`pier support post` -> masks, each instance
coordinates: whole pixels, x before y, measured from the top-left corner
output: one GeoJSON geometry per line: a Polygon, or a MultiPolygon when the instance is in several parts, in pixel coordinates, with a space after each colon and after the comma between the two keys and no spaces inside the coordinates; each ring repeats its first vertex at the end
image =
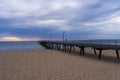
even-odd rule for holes
{"type": "Polygon", "coordinates": [[[57,44],[57,50],[59,50],[59,44],[57,44]]]}
{"type": "Polygon", "coordinates": [[[54,44],[55,46],[55,51],[56,49],[56,44],[54,44]]]}
{"type": "Polygon", "coordinates": [[[55,44],[53,44],[53,49],[55,49],[55,44]]]}
{"type": "Polygon", "coordinates": [[[119,51],[117,49],[116,52],[117,58],[119,58],[119,51]]]}
{"type": "Polygon", "coordinates": [[[72,46],[70,46],[69,54],[71,52],[72,46]]]}
{"type": "Polygon", "coordinates": [[[52,48],[53,50],[53,45],[55,44],[52,44],[52,48]]]}
{"type": "Polygon", "coordinates": [[[62,49],[64,52],[64,45],[62,43],[62,49]]]}
{"type": "Polygon", "coordinates": [[[65,46],[65,51],[68,51],[66,50],[67,46],[67,45],[63,45],[65,46]]]}
{"type": "Polygon", "coordinates": [[[73,51],[75,51],[75,46],[73,46],[73,51]]]}
{"type": "Polygon", "coordinates": [[[69,45],[66,45],[66,51],[69,51],[69,45]]]}
{"type": "Polygon", "coordinates": [[[72,50],[73,47],[73,51],[75,51],[75,47],[72,45],[70,45],[69,54],[72,50]]]}
{"type": "Polygon", "coordinates": [[[99,53],[98,59],[101,59],[102,52],[102,48],[101,50],[100,48],[99,53]]]}
{"type": "Polygon", "coordinates": [[[59,50],[61,50],[61,44],[59,44],[59,50]]]}
{"type": "Polygon", "coordinates": [[[57,50],[57,44],[55,44],[55,50],[57,50]]]}
{"type": "Polygon", "coordinates": [[[58,50],[58,44],[56,44],[56,50],[58,50]]]}
{"type": "Polygon", "coordinates": [[[57,47],[59,51],[60,49],[60,44],[57,44],[57,47]]]}
{"type": "Polygon", "coordinates": [[[67,45],[63,44],[63,51],[66,51],[66,46],[67,45]]]}
{"type": "Polygon", "coordinates": [[[67,45],[67,49],[69,52],[69,45],[67,45]]]}
{"type": "Polygon", "coordinates": [[[94,50],[95,56],[97,53],[95,47],[94,50]]]}
{"type": "Polygon", "coordinates": [[[84,56],[84,47],[80,47],[80,55],[82,55],[83,54],[84,56]]]}

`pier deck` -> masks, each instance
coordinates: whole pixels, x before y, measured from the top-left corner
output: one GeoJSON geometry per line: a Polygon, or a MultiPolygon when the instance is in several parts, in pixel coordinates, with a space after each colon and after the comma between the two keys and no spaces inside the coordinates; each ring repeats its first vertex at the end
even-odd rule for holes
{"type": "Polygon", "coordinates": [[[108,40],[110,41],[106,40],[102,41],[104,40],[82,40],[76,41],[78,40],[74,41],[76,40],[72,41],[49,41],[45,40],[47,41],[40,41],[39,43],[47,48],[60,50],[61,49],[65,51],[69,50],[67,51],[71,52],[72,48],[75,52],[75,47],[79,47],[80,49],[80,55],[84,55],[85,49],[87,47],[92,47],[90,48],[94,49],[95,54],[96,54],[96,50],[99,50],[98,59],[101,59],[102,51],[105,50],[115,50],[117,58],[119,58],[119,55],[120,45],[119,45],[117,40],[108,40]]]}

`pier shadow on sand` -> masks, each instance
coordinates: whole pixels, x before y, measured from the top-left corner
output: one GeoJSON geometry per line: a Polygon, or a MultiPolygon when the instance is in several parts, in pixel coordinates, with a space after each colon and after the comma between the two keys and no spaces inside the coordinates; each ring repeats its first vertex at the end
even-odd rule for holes
{"type": "Polygon", "coordinates": [[[114,56],[103,55],[106,53],[103,53],[101,59],[99,60],[98,58],[98,54],[95,55],[94,53],[90,52],[85,52],[85,55],[79,55],[80,52],[78,51],[73,51],[70,53],[67,51],[65,52],[61,50],[58,51],[63,52],[71,55],[78,56],[85,58],[94,59],[92,60],[102,61],[109,63],[111,63],[120,64],[120,57],[119,59],[115,57],[117,56],[116,55],[114,56]]]}

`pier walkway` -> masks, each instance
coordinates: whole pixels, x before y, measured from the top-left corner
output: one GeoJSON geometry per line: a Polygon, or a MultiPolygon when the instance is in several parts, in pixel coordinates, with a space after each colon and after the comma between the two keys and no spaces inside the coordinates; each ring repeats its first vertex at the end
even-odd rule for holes
{"type": "Polygon", "coordinates": [[[73,49],[75,52],[75,47],[79,47],[80,49],[80,55],[84,55],[85,53],[85,48],[87,47],[91,47],[94,51],[95,54],[97,54],[97,51],[95,50],[99,50],[98,57],[98,59],[101,59],[102,51],[105,50],[115,50],[117,58],[119,58],[120,43],[119,45],[120,41],[120,40],[77,40],[63,41],[54,41],[47,40],[43,41],[39,41],[40,44],[47,48],[61,50],[62,49],[64,51],[69,51],[69,54],[73,49]]]}

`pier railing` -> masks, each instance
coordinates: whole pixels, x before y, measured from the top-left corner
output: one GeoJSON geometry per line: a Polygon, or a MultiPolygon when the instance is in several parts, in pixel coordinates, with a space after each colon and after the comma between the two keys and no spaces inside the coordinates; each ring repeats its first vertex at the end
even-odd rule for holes
{"type": "Polygon", "coordinates": [[[111,49],[119,49],[120,51],[120,39],[103,39],[105,40],[101,39],[98,39],[94,40],[69,40],[65,41],[59,40],[53,40],[55,41],[51,40],[53,41],[47,40],[47,42],[49,42],[59,44],[67,44],[65,45],[69,44],[68,45],[80,46],[91,47],[95,48],[94,47],[98,48],[111,49]]]}
{"type": "Polygon", "coordinates": [[[91,44],[101,44],[114,45],[120,45],[120,39],[113,39],[109,40],[105,39],[107,40],[68,40],[68,42],[80,43],[91,44]]]}

